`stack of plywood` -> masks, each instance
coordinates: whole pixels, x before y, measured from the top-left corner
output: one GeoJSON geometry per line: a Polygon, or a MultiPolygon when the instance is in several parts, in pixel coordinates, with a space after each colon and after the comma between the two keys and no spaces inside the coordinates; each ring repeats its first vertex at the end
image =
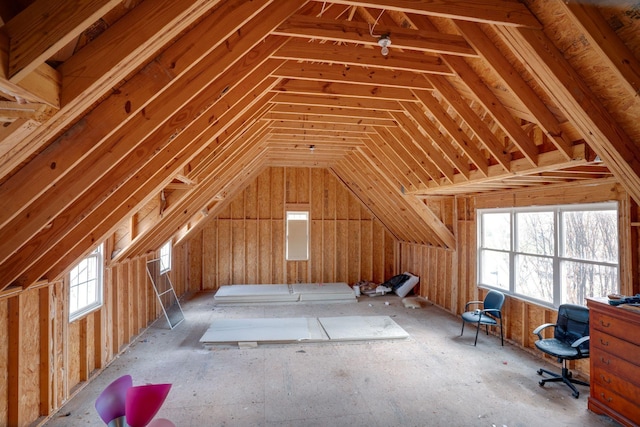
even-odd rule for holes
{"type": "Polygon", "coordinates": [[[324,302],[338,303],[353,302],[357,302],[354,291],[345,283],[320,283],[294,284],[290,285],[282,284],[256,285],[232,285],[222,286],[216,293],[214,297],[215,303],[226,304],[255,304],[276,303],[309,302],[319,303],[324,302]]]}

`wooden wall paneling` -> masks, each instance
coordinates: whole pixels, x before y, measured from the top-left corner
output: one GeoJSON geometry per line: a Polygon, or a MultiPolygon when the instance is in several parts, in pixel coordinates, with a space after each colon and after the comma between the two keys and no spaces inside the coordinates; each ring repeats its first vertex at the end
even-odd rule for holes
{"type": "Polygon", "coordinates": [[[191,254],[192,255],[194,251],[191,246],[194,240],[198,240],[199,241],[194,245],[202,247],[202,255],[200,261],[202,265],[198,267],[202,272],[202,290],[214,290],[218,288],[217,271],[217,260],[218,258],[216,249],[217,247],[218,234],[217,221],[209,221],[208,226],[204,227],[201,233],[201,238],[195,239],[191,239],[188,246],[191,254]]]}
{"type": "MultiPolygon", "coordinates": [[[[365,280],[374,281],[374,274],[373,270],[374,258],[373,227],[374,221],[363,219],[360,223],[359,238],[360,236],[360,254],[359,258],[360,264],[360,274],[356,281],[365,280]]],[[[350,206],[356,205],[354,203],[350,206]]]]}
{"type": "Polygon", "coordinates": [[[125,283],[125,287],[127,290],[127,327],[128,325],[127,331],[126,342],[129,342],[131,338],[137,334],[137,314],[134,305],[135,302],[136,306],[138,301],[137,296],[137,272],[138,264],[135,259],[128,262],[127,279],[125,283]]]}
{"type": "Polygon", "coordinates": [[[372,277],[369,279],[375,283],[380,283],[384,282],[386,271],[385,267],[387,263],[385,261],[386,248],[385,243],[385,230],[383,225],[377,221],[372,222],[372,277]]]}
{"type": "Polygon", "coordinates": [[[326,170],[324,170],[323,189],[324,189],[323,212],[323,217],[325,220],[330,219],[336,219],[336,188],[337,182],[330,173],[326,170]]]}
{"type": "Polygon", "coordinates": [[[271,185],[270,189],[271,199],[271,214],[270,218],[274,220],[280,220],[284,219],[284,196],[285,198],[284,189],[284,168],[271,168],[271,185]]]}
{"type": "MultiPolygon", "coordinates": [[[[336,256],[337,252],[336,241],[336,221],[327,221],[326,218],[323,222],[323,239],[321,249],[323,253],[322,282],[330,283],[335,281],[336,273],[336,256]]],[[[325,201],[326,203],[329,197],[325,197],[325,201]]],[[[326,206],[325,204],[325,213],[327,213],[326,206]]]]}
{"type": "Polygon", "coordinates": [[[272,225],[272,281],[268,283],[285,283],[285,272],[284,268],[285,262],[284,231],[284,221],[280,218],[271,221],[272,225]]]}
{"type": "Polygon", "coordinates": [[[20,306],[21,314],[22,329],[23,335],[20,340],[19,351],[19,372],[20,378],[19,382],[21,387],[19,395],[19,405],[20,417],[24,416],[23,420],[32,420],[37,419],[40,414],[40,370],[33,368],[39,366],[40,360],[40,334],[39,289],[32,289],[23,293],[20,306]]]}
{"type": "Polygon", "coordinates": [[[218,286],[227,285],[232,284],[232,273],[231,269],[232,265],[232,252],[231,225],[230,220],[219,219],[217,222],[218,236],[218,248],[229,248],[225,251],[217,251],[217,266],[216,275],[218,286]]]}
{"type": "Polygon", "coordinates": [[[81,381],[80,376],[80,321],[70,322],[67,330],[66,339],[66,377],[67,385],[66,396],[69,396],[81,381]]]}
{"type": "Polygon", "coordinates": [[[398,260],[396,256],[397,251],[396,242],[394,239],[390,238],[391,235],[385,234],[384,243],[385,248],[384,255],[384,276],[385,280],[393,276],[397,269],[398,264],[398,260]]]}
{"type": "Polygon", "coordinates": [[[239,220],[231,220],[231,242],[232,262],[231,283],[236,284],[240,284],[247,283],[245,275],[247,265],[245,263],[246,258],[245,243],[245,221],[241,219],[239,220]]]}
{"type": "Polygon", "coordinates": [[[39,338],[40,345],[39,360],[40,392],[39,397],[40,411],[40,415],[48,415],[53,409],[53,377],[54,359],[53,361],[54,349],[53,322],[55,321],[55,315],[52,311],[52,291],[53,285],[48,285],[38,289],[39,305],[39,338]]]}
{"type": "MultiPolygon", "coordinates": [[[[324,224],[322,220],[312,219],[310,222],[310,238],[311,246],[309,264],[310,262],[310,281],[316,283],[322,282],[323,276],[322,272],[323,270],[323,251],[317,250],[314,249],[314,242],[322,242],[323,230],[324,224]]],[[[312,213],[315,212],[312,205],[312,213]]]]}
{"type": "Polygon", "coordinates": [[[362,267],[361,265],[363,253],[361,246],[361,221],[347,221],[348,229],[348,255],[347,259],[348,265],[348,273],[346,277],[348,278],[348,283],[353,284],[360,280],[362,276],[362,267]]]}
{"type": "MultiPolygon", "coordinates": [[[[272,222],[267,216],[266,220],[261,220],[259,223],[258,240],[258,252],[257,256],[258,262],[258,277],[256,283],[261,284],[277,283],[273,282],[272,265],[272,256],[273,252],[272,241],[272,222]]],[[[268,212],[270,216],[270,210],[268,212]]]]}
{"type": "Polygon", "coordinates": [[[7,299],[7,345],[8,349],[7,354],[7,385],[6,389],[7,397],[7,425],[21,425],[27,414],[22,414],[19,396],[23,392],[21,383],[20,366],[21,356],[20,351],[24,327],[22,319],[23,313],[21,309],[23,294],[19,294],[7,299]]]}
{"type": "Polygon", "coordinates": [[[88,366],[88,320],[90,316],[85,316],[73,322],[77,324],[78,353],[77,366],[79,383],[85,382],[89,379],[88,366]]]}
{"type": "MultiPolygon", "coordinates": [[[[245,283],[253,284],[258,283],[259,254],[258,233],[258,221],[254,219],[247,219],[245,222],[245,257],[246,261],[245,272],[245,283]]],[[[247,199],[252,200],[255,207],[255,196],[247,199]]],[[[255,189],[256,187],[255,183],[249,187],[255,189]]]]}
{"type": "Polygon", "coordinates": [[[128,343],[131,336],[130,329],[130,294],[129,277],[130,263],[126,262],[120,266],[118,278],[119,295],[120,297],[119,302],[121,305],[121,314],[117,321],[120,323],[119,332],[119,352],[125,344],[128,343]]]}
{"type": "Polygon", "coordinates": [[[351,235],[349,235],[349,225],[347,220],[337,220],[333,222],[335,225],[335,250],[331,253],[327,253],[328,256],[332,256],[334,258],[335,272],[335,277],[343,278],[347,279],[349,272],[351,235]]]}

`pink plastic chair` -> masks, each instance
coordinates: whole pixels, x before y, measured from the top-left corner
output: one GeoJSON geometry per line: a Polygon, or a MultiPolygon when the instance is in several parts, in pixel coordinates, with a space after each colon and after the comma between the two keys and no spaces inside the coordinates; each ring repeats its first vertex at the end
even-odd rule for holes
{"type": "Polygon", "coordinates": [[[106,387],[96,400],[95,407],[102,420],[107,424],[118,418],[124,417],[126,412],[126,400],[127,392],[132,386],[132,377],[129,375],[124,375],[114,381],[106,387]]]}
{"type": "Polygon", "coordinates": [[[126,409],[125,411],[127,424],[131,427],[144,427],[148,425],[156,414],[164,402],[172,384],[150,384],[147,385],[132,387],[127,390],[126,397],[126,409]]]}

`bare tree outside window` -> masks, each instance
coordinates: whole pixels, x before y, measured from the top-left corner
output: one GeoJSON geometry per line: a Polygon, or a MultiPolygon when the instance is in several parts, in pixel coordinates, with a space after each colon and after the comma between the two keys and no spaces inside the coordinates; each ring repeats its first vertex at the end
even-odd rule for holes
{"type": "Polygon", "coordinates": [[[550,305],[557,306],[563,303],[585,304],[586,297],[597,297],[619,292],[619,255],[618,208],[616,203],[599,203],[601,204],[552,206],[541,208],[519,208],[478,210],[478,253],[479,285],[498,288],[509,293],[550,305]]]}

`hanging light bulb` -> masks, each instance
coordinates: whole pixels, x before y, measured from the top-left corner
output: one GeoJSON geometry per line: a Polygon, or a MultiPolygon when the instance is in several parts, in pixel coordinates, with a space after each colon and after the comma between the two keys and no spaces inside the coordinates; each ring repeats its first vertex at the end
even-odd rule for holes
{"type": "Polygon", "coordinates": [[[378,45],[381,46],[381,53],[383,56],[387,56],[389,52],[388,46],[392,45],[391,44],[391,41],[388,34],[381,35],[378,41],[378,45]]]}

